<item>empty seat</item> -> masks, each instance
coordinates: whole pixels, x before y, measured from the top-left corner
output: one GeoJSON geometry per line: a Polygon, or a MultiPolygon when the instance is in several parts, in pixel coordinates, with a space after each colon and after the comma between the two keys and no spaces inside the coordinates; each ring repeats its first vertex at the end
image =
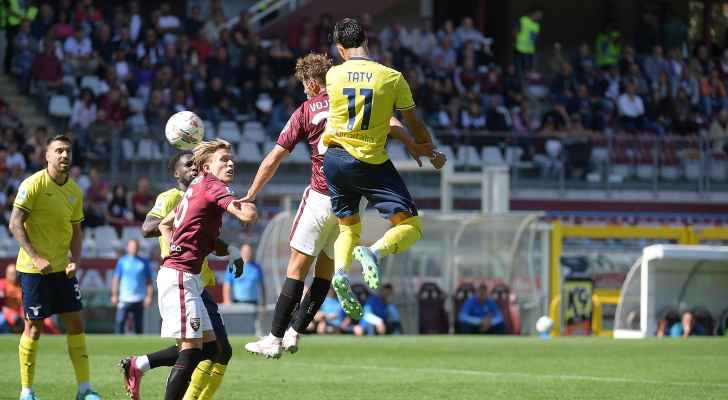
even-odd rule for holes
{"type": "Polygon", "coordinates": [[[93,95],[98,95],[101,89],[101,82],[97,76],[91,75],[87,75],[82,78],[81,83],[81,88],[87,88],[91,90],[95,94],[93,95]]]}
{"type": "MultiPolygon", "coordinates": [[[[500,148],[493,146],[484,146],[481,152],[482,154],[482,160],[484,164],[489,165],[501,165],[506,163],[505,159],[504,159],[502,154],[500,148]]],[[[521,149],[517,147],[516,149],[521,150],[521,149]]]]}
{"type": "Polygon", "coordinates": [[[49,105],[49,114],[52,116],[62,118],[68,118],[72,113],[72,108],[70,100],[67,96],[63,95],[55,95],[51,97],[49,105]]]}
{"type": "Polygon", "coordinates": [[[477,168],[481,168],[482,164],[481,158],[474,146],[466,145],[464,146],[460,146],[457,151],[457,164],[462,165],[468,167],[477,168]]]}
{"type": "Polygon", "coordinates": [[[124,159],[127,160],[133,160],[135,156],[134,144],[130,139],[124,138],[121,143],[122,145],[122,154],[124,159]]]}
{"type": "Polygon", "coordinates": [[[236,144],[240,143],[242,139],[241,134],[236,122],[232,121],[221,121],[218,127],[218,136],[222,139],[226,140],[232,143],[236,144]]]}
{"type": "Polygon", "coordinates": [[[460,166],[459,165],[453,151],[451,146],[446,145],[438,148],[439,151],[447,158],[448,162],[455,163],[452,165],[458,166],[460,166]]]}
{"type": "Polygon", "coordinates": [[[257,143],[248,141],[244,141],[240,143],[237,154],[237,160],[244,162],[253,163],[257,163],[261,161],[263,157],[260,151],[259,145],[257,143]]]}
{"type": "Polygon", "coordinates": [[[152,160],[156,158],[159,152],[157,143],[150,139],[142,139],[139,143],[136,158],[139,160],[152,160]]]}
{"type": "Polygon", "coordinates": [[[216,134],[216,130],[213,123],[212,122],[208,120],[204,120],[203,122],[205,135],[204,135],[206,140],[210,140],[215,138],[216,134]]]}
{"type": "Polygon", "coordinates": [[[391,159],[396,161],[403,160],[409,160],[409,157],[405,149],[401,144],[397,143],[392,143],[388,148],[388,153],[391,159]]]}
{"type": "Polygon", "coordinates": [[[125,243],[130,240],[134,239],[140,242],[144,239],[141,232],[140,228],[136,226],[128,226],[123,228],[122,233],[122,242],[125,243]]]}
{"type": "Polygon", "coordinates": [[[142,98],[138,97],[129,97],[128,100],[128,105],[130,110],[134,113],[141,113],[144,111],[145,107],[144,101],[142,98]]]}
{"type": "Polygon", "coordinates": [[[263,143],[267,139],[266,135],[265,130],[263,126],[260,122],[256,121],[249,121],[244,124],[243,135],[245,140],[252,141],[259,143],[263,143]]]}

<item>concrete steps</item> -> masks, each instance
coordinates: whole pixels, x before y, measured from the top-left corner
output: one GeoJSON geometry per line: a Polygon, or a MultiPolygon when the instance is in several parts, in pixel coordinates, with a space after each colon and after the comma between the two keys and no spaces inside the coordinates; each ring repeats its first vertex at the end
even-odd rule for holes
{"type": "Polygon", "coordinates": [[[39,108],[37,100],[30,96],[22,93],[19,89],[14,77],[3,74],[0,74],[0,91],[2,97],[18,114],[20,119],[31,133],[37,127],[43,125],[52,128],[53,124],[46,111],[39,108]]]}

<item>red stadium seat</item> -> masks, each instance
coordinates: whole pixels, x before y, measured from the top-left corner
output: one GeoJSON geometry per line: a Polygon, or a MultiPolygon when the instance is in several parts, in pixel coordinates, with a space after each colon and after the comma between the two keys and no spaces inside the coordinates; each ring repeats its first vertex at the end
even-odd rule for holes
{"type": "Polygon", "coordinates": [[[441,290],[437,284],[429,282],[425,282],[420,288],[418,295],[419,321],[419,334],[446,334],[449,330],[449,320],[448,315],[445,309],[445,303],[447,296],[445,292],[441,290]]]}

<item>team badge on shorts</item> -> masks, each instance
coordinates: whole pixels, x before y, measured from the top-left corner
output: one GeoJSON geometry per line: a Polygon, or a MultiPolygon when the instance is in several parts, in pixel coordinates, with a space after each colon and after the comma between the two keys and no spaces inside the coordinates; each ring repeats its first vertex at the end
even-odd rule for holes
{"type": "Polygon", "coordinates": [[[198,331],[200,327],[201,322],[200,318],[191,318],[190,321],[190,325],[194,331],[198,331]]]}

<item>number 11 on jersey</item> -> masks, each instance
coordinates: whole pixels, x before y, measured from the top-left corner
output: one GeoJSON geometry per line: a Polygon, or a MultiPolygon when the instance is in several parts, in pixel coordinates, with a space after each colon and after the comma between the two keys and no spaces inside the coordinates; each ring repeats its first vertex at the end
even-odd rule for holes
{"type": "MultiPolygon", "coordinates": [[[[360,130],[368,130],[371,115],[373,95],[373,89],[361,88],[359,90],[360,95],[364,98],[364,103],[362,109],[363,115],[360,130]]],[[[343,94],[348,98],[348,128],[350,131],[354,129],[355,122],[357,114],[356,107],[356,88],[343,88],[343,94]]]]}

